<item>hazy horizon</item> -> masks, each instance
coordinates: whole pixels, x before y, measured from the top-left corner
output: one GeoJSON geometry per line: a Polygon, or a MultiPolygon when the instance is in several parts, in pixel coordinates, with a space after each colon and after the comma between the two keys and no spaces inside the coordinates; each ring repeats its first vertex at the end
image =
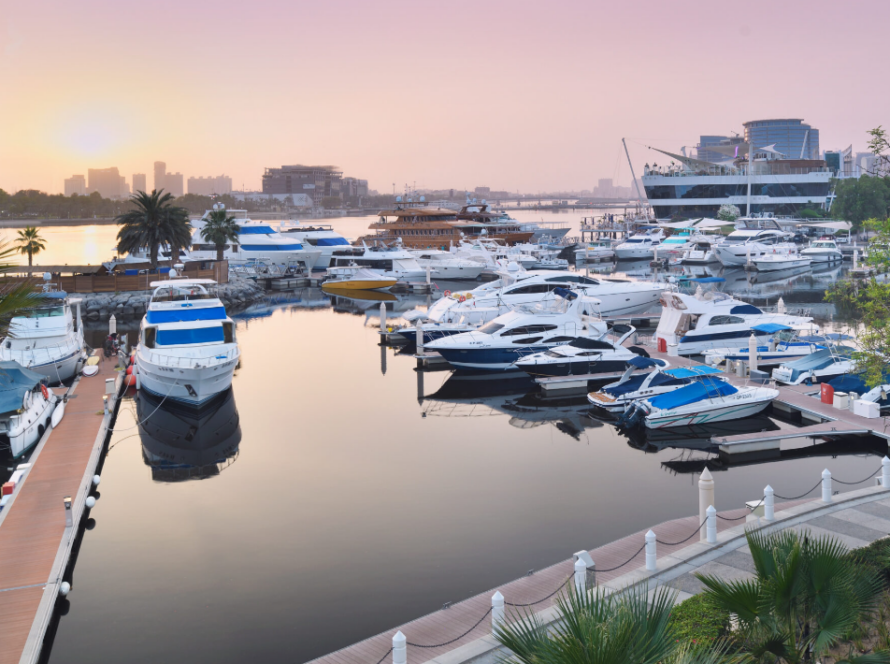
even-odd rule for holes
{"type": "Polygon", "coordinates": [[[866,130],[886,123],[890,93],[879,77],[889,58],[867,29],[884,24],[890,10],[884,3],[790,2],[707,3],[455,2],[439,5],[390,0],[368,3],[344,0],[304,5],[268,0],[247,4],[196,2],[113,3],[106,0],[87,0],[77,5],[51,1],[9,6],[0,17],[0,124],[0,188],[62,192],[64,179],[92,168],[118,167],[129,185],[133,173],[145,173],[152,186],[152,165],[157,159],[185,177],[231,175],[234,189],[259,189],[263,168],[296,163],[334,164],[383,193],[414,183],[420,188],[491,189],[529,192],[591,189],[600,177],[631,184],[620,138],[626,136],[638,177],[645,162],[660,161],[644,144],[675,151],[696,144],[700,135],[741,132],[744,121],[770,117],[799,117],[820,130],[820,148],[865,150],[866,130]]]}

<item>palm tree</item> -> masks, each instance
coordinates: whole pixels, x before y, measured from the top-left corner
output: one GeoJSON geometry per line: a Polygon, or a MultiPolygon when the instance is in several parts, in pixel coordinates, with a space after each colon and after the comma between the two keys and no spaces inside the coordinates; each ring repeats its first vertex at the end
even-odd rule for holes
{"type": "MultiPolygon", "coordinates": [[[[30,281],[16,283],[10,286],[0,285],[0,335],[5,335],[10,319],[40,302],[42,298],[30,281]]],[[[20,253],[18,246],[10,246],[6,243],[0,242],[0,272],[6,272],[14,267],[13,257],[20,253]]]]}
{"type": "Polygon", "coordinates": [[[116,217],[116,223],[121,227],[118,233],[118,252],[125,253],[148,247],[151,267],[156,269],[158,262],[158,252],[161,245],[167,244],[176,252],[173,256],[174,262],[178,259],[178,250],[183,246],[188,246],[191,238],[191,227],[186,209],[172,205],[173,195],[154,189],[150,194],[138,192],[130,197],[132,209],[116,217]]]}
{"type": "MultiPolygon", "coordinates": [[[[747,540],[756,570],[756,579],[728,582],[712,576],[696,574],[706,587],[705,593],[719,606],[738,617],[740,641],[753,658],[799,664],[817,661],[852,628],[872,614],[882,592],[882,580],[874,569],[854,563],[843,545],[831,537],[814,538],[791,531],[769,534],[749,530],[747,540]]],[[[890,662],[890,653],[882,651],[845,660],[853,663],[874,664],[890,662]]]]}
{"type": "Polygon", "coordinates": [[[237,243],[239,239],[240,226],[235,222],[235,216],[228,216],[225,208],[219,208],[211,211],[205,225],[200,231],[202,238],[206,241],[215,245],[217,253],[217,261],[222,261],[226,243],[237,243]]]}
{"type": "Polygon", "coordinates": [[[657,589],[650,601],[646,586],[611,595],[600,589],[584,592],[574,589],[556,600],[560,617],[549,630],[529,612],[515,622],[499,625],[494,632],[495,638],[515,654],[510,660],[528,664],[643,664],[710,664],[730,661],[726,654],[726,644],[721,642],[709,648],[690,649],[689,644],[681,644],[672,636],[669,626],[669,616],[678,592],[664,587],[657,589]]]}
{"type": "Polygon", "coordinates": [[[18,231],[18,237],[16,241],[17,247],[21,254],[27,254],[29,267],[33,266],[33,256],[46,248],[43,240],[40,236],[37,227],[29,226],[22,230],[18,231]]]}

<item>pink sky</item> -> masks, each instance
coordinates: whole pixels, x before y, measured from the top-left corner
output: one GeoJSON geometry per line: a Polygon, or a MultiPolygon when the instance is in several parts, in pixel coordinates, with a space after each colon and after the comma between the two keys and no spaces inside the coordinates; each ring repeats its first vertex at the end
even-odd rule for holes
{"type": "Polygon", "coordinates": [[[626,2],[566,1],[423,1],[295,0],[113,2],[105,0],[18,2],[4,0],[0,24],[0,188],[62,191],[63,178],[94,168],[118,166],[127,179],[135,172],[151,174],[155,159],[186,175],[231,175],[236,188],[258,189],[263,168],[288,163],[332,163],[383,192],[415,181],[418,187],[491,188],[530,191],[591,187],[603,176],[630,183],[619,139],[628,136],[636,168],[654,157],[642,142],[672,150],[695,144],[699,135],[741,131],[742,121],[770,117],[801,117],[820,130],[821,148],[865,147],[865,130],[890,121],[890,87],[886,84],[890,54],[880,43],[890,12],[886,0],[844,2],[819,0],[626,2]]]}

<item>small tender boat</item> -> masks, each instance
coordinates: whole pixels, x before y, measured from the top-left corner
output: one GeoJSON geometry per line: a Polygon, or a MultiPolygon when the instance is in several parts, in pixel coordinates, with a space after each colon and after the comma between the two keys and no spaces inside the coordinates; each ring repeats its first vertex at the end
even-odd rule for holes
{"type": "Polygon", "coordinates": [[[52,394],[43,384],[44,376],[34,371],[25,368],[15,361],[1,361],[0,366],[0,445],[9,447],[13,458],[18,458],[37,443],[51,424],[53,412],[59,398],[52,394]]]}
{"type": "MultiPolygon", "coordinates": [[[[818,344],[825,338],[818,336],[797,336],[792,328],[786,325],[774,323],[765,323],[751,327],[753,331],[770,335],[767,345],[757,345],[757,363],[759,367],[776,366],[782,363],[801,358],[826,347],[818,344]]],[[[703,353],[706,364],[715,366],[727,360],[733,361],[737,360],[750,361],[750,351],[748,346],[741,346],[710,349],[703,353]]]]}
{"type": "Polygon", "coordinates": [[[352,291],[377,290],[387,290],[397,283],[398,279],[394,277],[386,277],[368,269],[355,266],[345,267],[335,267],[327,269],[328,278],[322,285],[323,290],[348,290],[352,291]]]}
{"type": "Polygon", "coordinates": [[[819,350],[796,360],[783,363],[772,371],[772,378],[781,384],[795,385],[807,383],[825,382],[842,375],[854,372],[856,368],[856,364],[852,357],[854,349],[846,346],[835,346],[819,350]]]}
{"type": "Polygon", "coordinates": [[[683,257],[680,262],[684,265],[707,265],[710,263],[716,263],[721,260],[717,257],[717,243],[710,238],[702,237],[697,237],[694,242],[690,242],[683,253],[683,257]]]}
{"type": "Polygon", "coordinates": [[[555,377],[559,376],[616,373],[624,370],[628,361],[646,352],[634,347],[626,348],[622,345],[636,330],[633,326],[616,324],[609,330],[609,334],[599,339],[584,337],[579,337],[565,345],[555,347],[543,352],[528,355],[516,361],[515,367],[533,376],[555,377]]]}
{"type": "Polygon", "coordinates": [[[619,425],[628,428],[643,425],[647,428],[652,429],[703,424],[747,418],[764,410],[779,394],[779,390],[757,386],[737,387],[714,376],[705,376],[670,392],[635,402],[628,409],[619,421],[619,425]]]}
{"type": "Polygon", "coordinates": [[[820,240],[814,242],[807,248],[800,252],[802,257],[811,258],[813,262],[826,263],[839,262],[843,260],[843,255],[837,244],[833,239],[827,238],[820,238],[820,240]]]}

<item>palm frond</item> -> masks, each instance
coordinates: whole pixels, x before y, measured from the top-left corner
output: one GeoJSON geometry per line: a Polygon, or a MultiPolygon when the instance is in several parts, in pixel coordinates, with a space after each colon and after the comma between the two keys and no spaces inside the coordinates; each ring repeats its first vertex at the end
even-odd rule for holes
{"type": "Polygon", "coordinates": [[[761,599],[761,583],[757,580],[740,580],[727,582],[716,577],[696,573],[695,575],[706,587],[704,593],[723,609],[736,614],[742,623],[755,623],[762,614],[761,599]]]}

